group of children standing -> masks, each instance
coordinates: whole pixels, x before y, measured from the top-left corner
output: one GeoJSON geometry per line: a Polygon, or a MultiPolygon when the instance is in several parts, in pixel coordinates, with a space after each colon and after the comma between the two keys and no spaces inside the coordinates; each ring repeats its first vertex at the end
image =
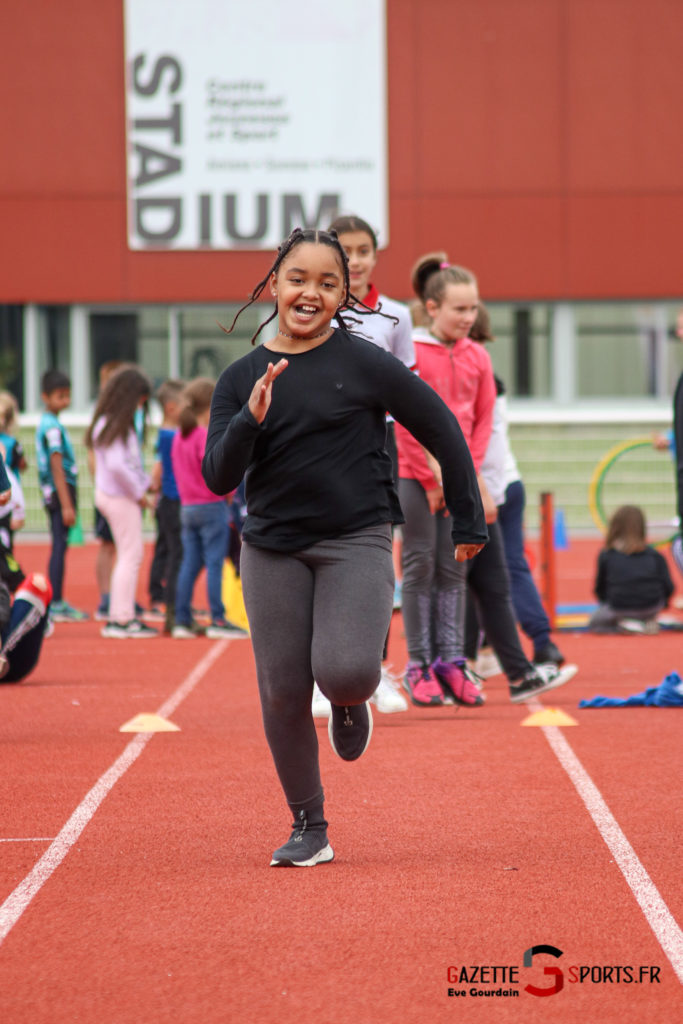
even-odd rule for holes
{"type": "MultiPolygon", "coordinates": [[[[143,453],[146,410],[152,392],[148,377],[138,366],[123,363],[109,366],[100,379],[102,385],[85,438],[94,479],[96,534],[100,542],[97,570],[100,603],[95,617],[106,619],[100,633],[110,639],[157,637],[159,630],[143,620],[148,616],[165,621],[165,630],[176,638],[246,636],[246,631],[226,620],[222,596],[222,568],[228,551],[229,515],[226,498],[211,494],[200,475],[213,383],[202,378],[185,385],[180,381],[167,380],[156,393],[164,414],[156,444],[156,459],[151,475],[145,471],[143,453]],[[151,609],[146,613],[135,601],[143,555],[143,510],[154,510],[157,523],[157,536],[149,583],[151,609]],[[205,631],[193,621],[191,603],[197,576],[206,567],[211,620],[205,631]]],[[[53,590],[52,621],[79,621],[89,616],[64,601],[63,591],[68,535],[77,518],[77,464],[69,434],[58,415],[70,404],[70,380],[59,370],[45,372],[41,386],[44,409],[36,434],[38,473],[52,538],[48,573],[53,590]]]]}

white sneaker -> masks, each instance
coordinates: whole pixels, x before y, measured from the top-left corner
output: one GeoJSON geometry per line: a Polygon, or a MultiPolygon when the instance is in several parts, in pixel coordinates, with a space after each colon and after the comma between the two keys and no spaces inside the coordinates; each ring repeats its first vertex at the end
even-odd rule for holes
{"type": "Polygon", "coordinates": [[[172,637],[176,639],[195,639],[198,634],[192,631],[190,627],[183,625],[175,625],[172,630],[172,637]]]}
{"type": "Polygon", "coordinates": [[[474,670],[481,679],[486,679],[502,673],[502,668],[492,648],[487,647],[480,650],[474,666],[474,670]]]}
{"type": "Polygon", "coordinates": [[[645,635],[656,635],[659,631],[659,625],[656,619],[643,620],[628,618],[624,618],[618,621],[617,626],[619,632],[628,634],[645,635]]]}
{"type": "Polygon", "coordinates": [[[312,713],[314,718],[329,718],[331,714],[331,703],[324,695],[315,681],[314,686],[312,700],[312,713]]]}
{"type": "Polygon", "coordinates": [[[408,710],[408,702],[398,689],[398,681],[387,668],[382,667],[380,682],[370,700],[381,713],[394,713],[408,710]]]}

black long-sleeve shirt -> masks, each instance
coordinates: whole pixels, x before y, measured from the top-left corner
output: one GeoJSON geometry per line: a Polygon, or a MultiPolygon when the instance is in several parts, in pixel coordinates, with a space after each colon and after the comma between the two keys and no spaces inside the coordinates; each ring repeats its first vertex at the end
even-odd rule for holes
{"type": "Polygon", "coordinates": [[[618,610],[649,608],[661,603],[667,604],[674,590],[666,559],[657,550],[647,545],[642,551],[629,554],[613,549],[603,549],[599,554],[594,592],[600,602],[618,610]]]}
{"type": "Polygon", "coordinates": [[[400,523],[404,521],[392,479],[392,464],[385,448],[387,411],[437,457],[442,466],[445,500],[453,522],[453,544],[486,542],[488,536],[473,463],[458,422],[437,394],[394,357],[361,338],[338,329],[322,344],[301,354],[278,353],[261,346],[229,366],[219,378],[213,397],[203,471],[209,489],[221,495],[235,488],[246,473],[247,515],[242,536],[255,546],[284,551],[300,550],[314,543],[384,522],[400,523]],[[289,365],[272,383],[272,403],[259,426],[247,407],[255,381],[283,356],[289,365]]]}

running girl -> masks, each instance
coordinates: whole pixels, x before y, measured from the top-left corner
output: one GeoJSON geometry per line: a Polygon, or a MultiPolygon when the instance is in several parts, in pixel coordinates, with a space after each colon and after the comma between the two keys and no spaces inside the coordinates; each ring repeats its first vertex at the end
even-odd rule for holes
{"type": "Polygon", "coordinates": [[[463,561],[478,552],[488,536],[472,463],[460,427],[436,394],[398,360],[346,330],[344,307],[355,299],[349,288],[348,260],[335,232],[296,229],[280,247],[273,265],[234,320],[269,287],[276,305],[266,324],[277,317],[278,335],[226,368],[214,392],[203,471],[208,485],[217,495],[232,491],[246,473],[247,518],[244,526],[241,568],[246,608],[251,629],[266,736],[294,823],[290,839],[272,855],[272,866],[310,866],[332,860],[334,854],[327,837],[316,728],[310,709],[314,678],[333,705],[327,731],[334,751],[347,762],[361,757],[370,741],[372,720],[368,699],[378,686],[382,651],[394,604],[390,524],[403,521],[385,445],[387,410],[440,459],[456,557],[463,561]]]}
{"type": "MultiPolygon", "coordinates": [[[[360,309],[380,311],[386,315],[357,317],[352,326],[353,332],[369,340],[402,361],[410,369],[414,369],[415,361],[410,314],[406,306],[380,293],[372,281],[377,262],[378,239],[372,227],[363,219],[354,215],[336,217],[329,229],[335,231],[348,258],[350,289],[360,309]]],[[[383,663],[379,685],[371,699],[379,712],[389,713],[407,710],[408,705],[387,665],[383,663]]],[[[387,415],[386,447],[392,459],[395,487],[398,482],[398,461],[393,418],[387,415]]],[[[394,532],[392,549],[394,569],[397,580],[395,588],[394,607],[400,606],[400,529],[394,532]]],[[[315,685],[313,699],[314,715],[330,715],[330,704],[315,685]]],[[[354,319],[354,303],[347,308],[354,319]]],[[[386,662],[388,638],[382,662],[386,662]]]]}

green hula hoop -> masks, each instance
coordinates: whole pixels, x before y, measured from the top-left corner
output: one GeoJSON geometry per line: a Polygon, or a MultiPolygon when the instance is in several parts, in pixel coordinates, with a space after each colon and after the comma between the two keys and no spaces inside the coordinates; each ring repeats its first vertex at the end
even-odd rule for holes
{"type": "MultiPolygon", "coordinates": [[[[618,459],[627,452],[645,447],[652,448],[652,438],[644,437],[629,440],[618,444],[609,450],[598,463],[593,472],[589,486],[588,497],[589,509],[594,522],[602,532],[606,533],[608,525],[608,517],[605,510],[602,498],[604,485],[608,472],[618,459]]],[[[653,546],[660,547],[668,545],[677,534],[676,530],[668,539],[656,542],[653,546]]]]}

